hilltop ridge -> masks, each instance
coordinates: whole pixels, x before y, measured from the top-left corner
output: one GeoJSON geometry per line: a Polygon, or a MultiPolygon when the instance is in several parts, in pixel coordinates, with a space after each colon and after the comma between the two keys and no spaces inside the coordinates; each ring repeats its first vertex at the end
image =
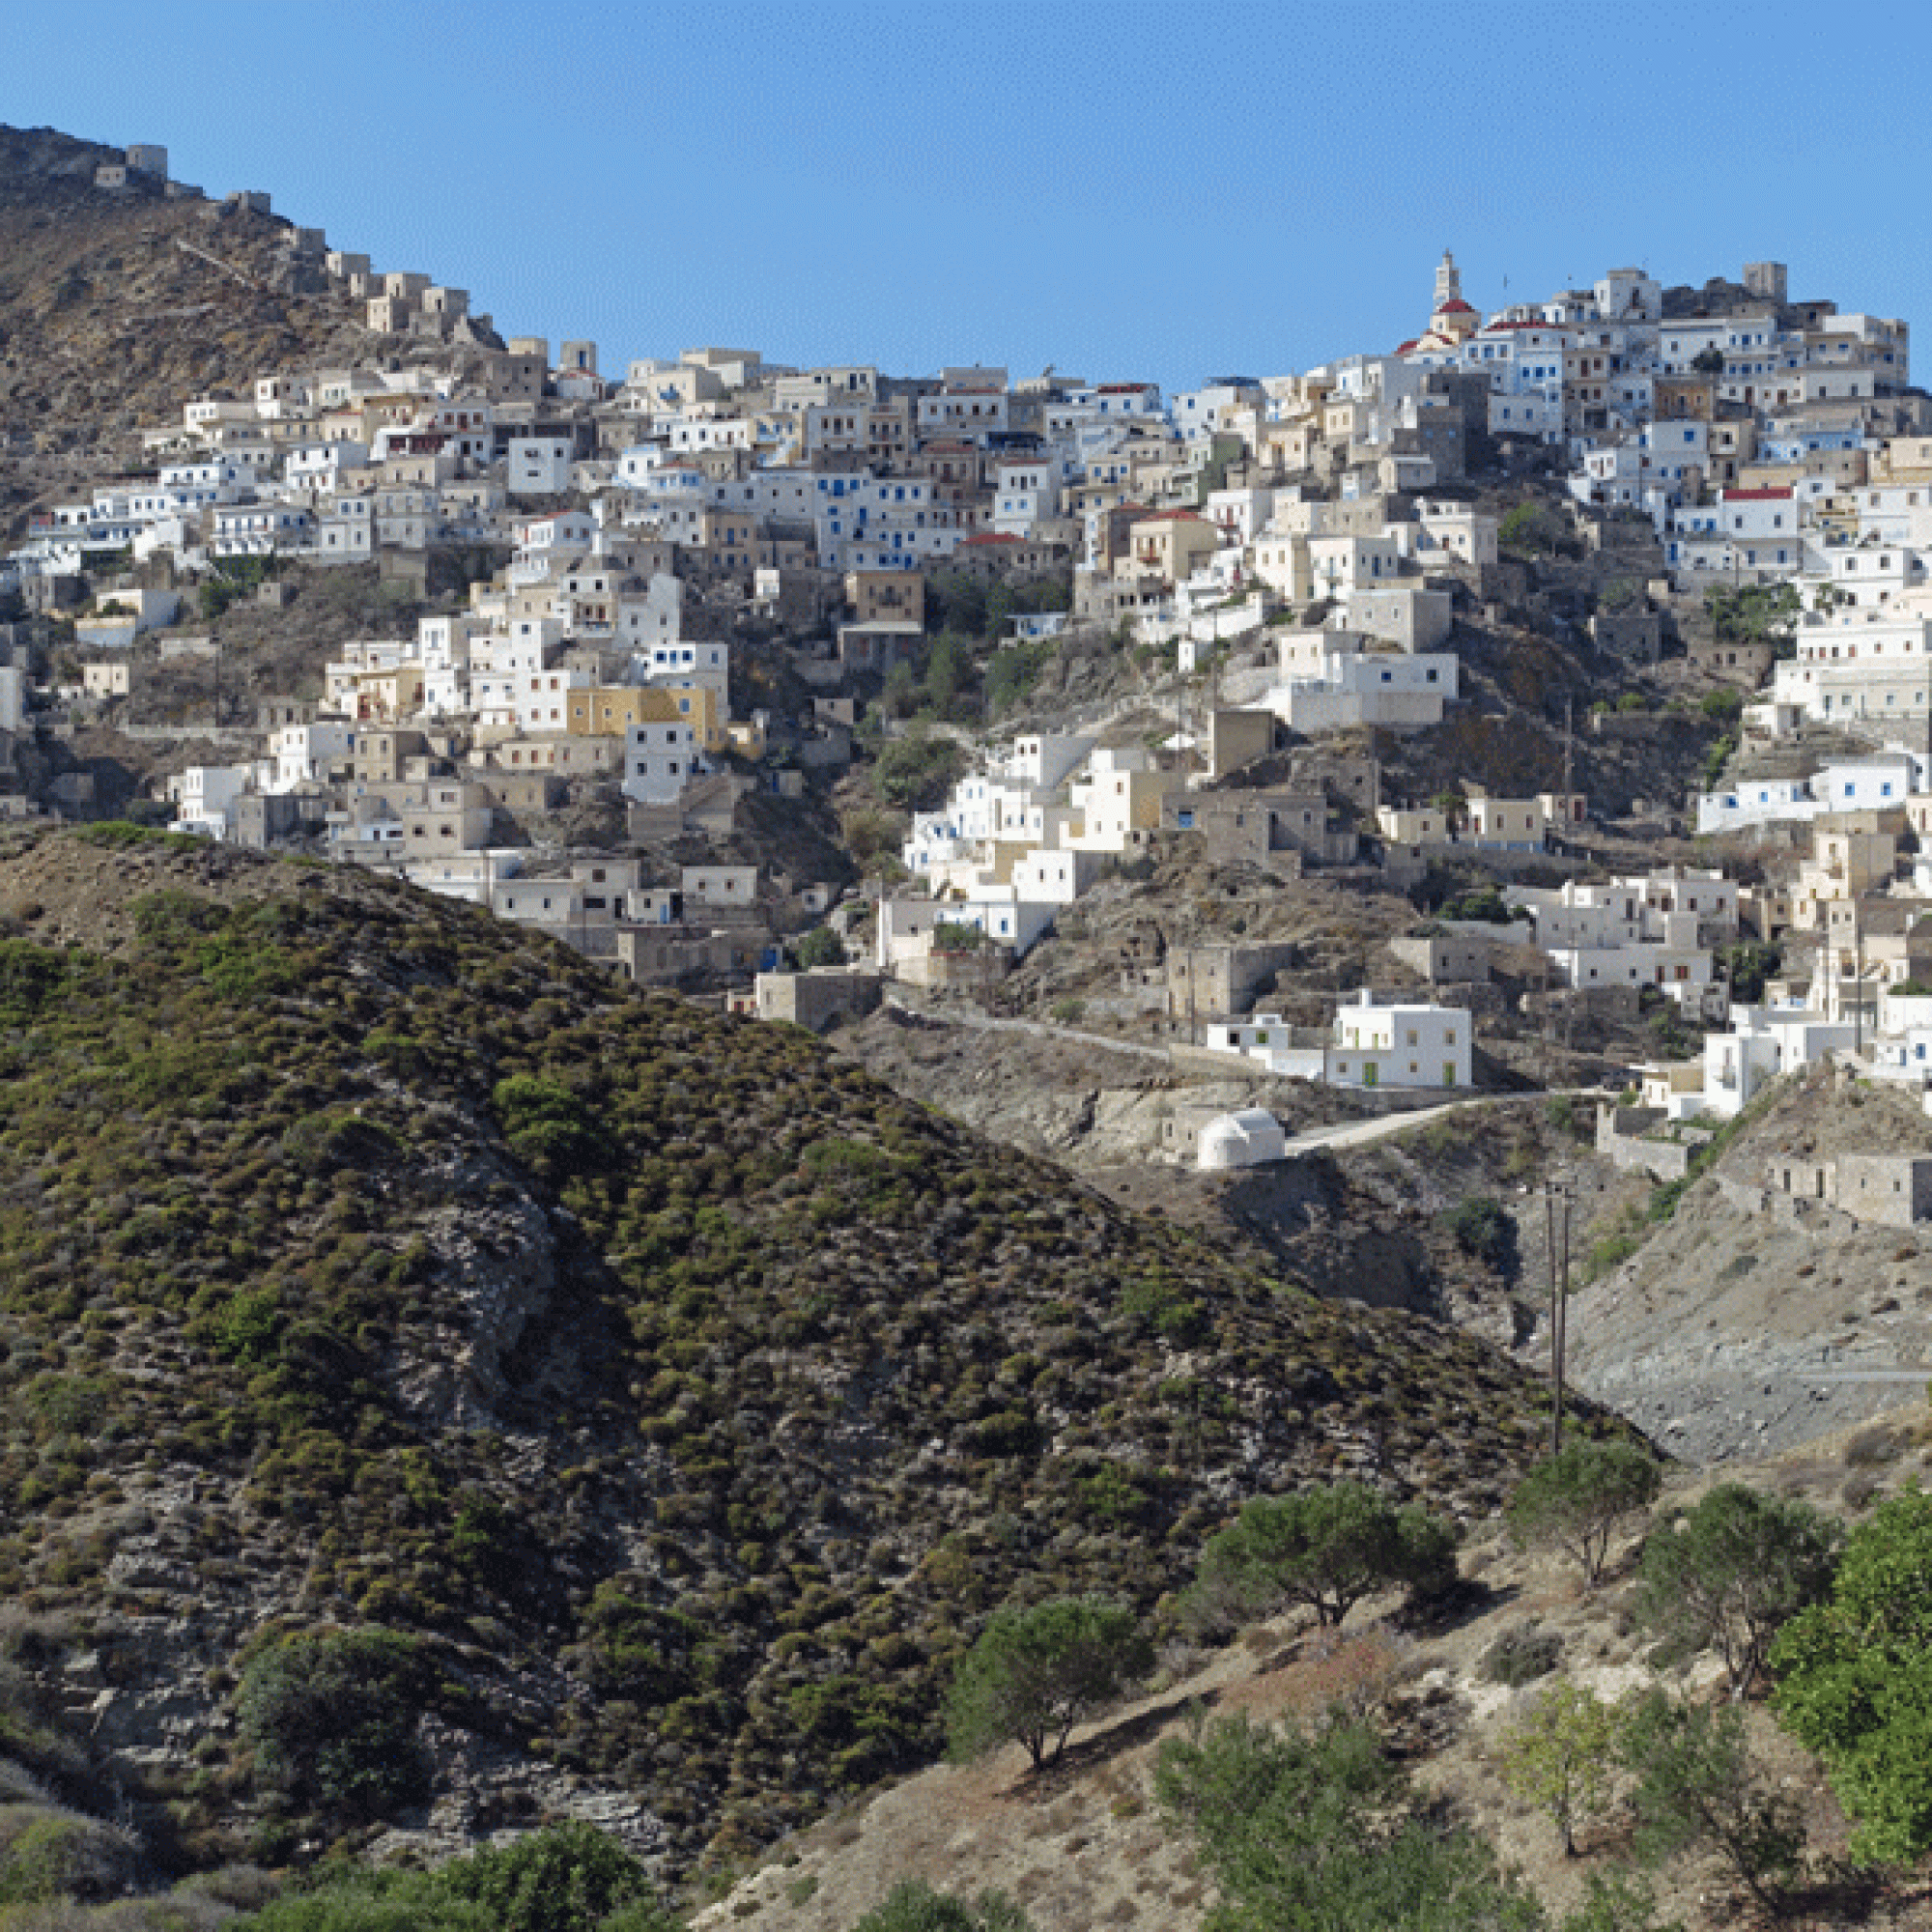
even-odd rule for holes
{"type": "MultiPolygon", "coordinates": [[[[0,128],[0,429],[17,462],[102,441],[125,461],[138,455],[137,430],[178,419],[184,399],[212,388],[233,386],[296,362],[332,360],[347,363],[404,353],[408,345],[368,336],[360,305],[298,250],[292,223],[239,200],[170,191],[159,178],[130,172],[124,186],[98,187],[94,171],[122,161],[122,151],[48,129],[0,128]]],[[[0,513],[15,513],[18,482],[12,501],[0,500],[0,513]]]]}

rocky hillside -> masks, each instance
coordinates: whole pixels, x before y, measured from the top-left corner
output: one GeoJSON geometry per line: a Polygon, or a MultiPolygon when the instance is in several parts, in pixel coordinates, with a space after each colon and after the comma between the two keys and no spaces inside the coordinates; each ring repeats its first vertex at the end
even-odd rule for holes
{"type": "Polygon", "coordinates": [[[1848,1427],[1923,1389],[1932,1340],[1932,1248],[1922,1228],[1875,1225],[1812,1199],[1795,1208],[1766,1192],[1772,1163],[1829,1161],[1842,1154],[1932,1153],[1932,1122],[1898,1089],[1848,1081],[1834,1068],[1821,1066],[1772,1085],[1722,1138],[1706,1171],[1686,1189],[1660,1188],[1643,1176],[1600,1177],[1577,1245],[1585,1282],[1570,1320],[1571,1360],[1578,1383],[1632,1416],[1678,1455],[1706,1463],[1794,1447],[1827,1431],[1848,1427]]]}
{"type": "Polygon", "coordinates": [[[497,1825],[569,1811],[611,1825],[675,1872],[744,1851],[934,1748],[936,1690],[980,1614],[1015,1594],[1105,1588],[1155,1605],[1242,1494],[1350,1468],[1479,1516],[1536,1452],[1538,1399],[1530,1379],[1479,1342],[1423,1320],[1321,1303],[1239,1246],[1123,1212],[1050,1165],[981,1142],[791,1031],[714,1019],[466,909],[360,876],[106,828],[15,838],[0,865],[0,1588],[15,1606],[0,1647],[88,1729],[68,1788],[114,1791],[174,1863],[318,1849],[346,1830],[394,1827],[446,1849],[497,1825]],[[426,1768],[405,1800],[331,1807],[237,1732],[236,1677],[279,1635],[342,1629],[393,1633],[426,1768]]]}
{"type": "Polygon", "coordinates": [[[213,200],[167,199],[158,183],[133,176],[126,189],[96,189],[96,164],[120,159],[120,152],[55,132],[0,128],[0,436],[11,444],[5,483],[0,486],[0,520],[11,526],[40,499],[71,485],[60,453],[106,440],[106,455],[127,463],[139,457],[136,430],[177,420],[184,402],[215,386],[232,390],[271,369],[325,361],[346,364],[398,348],[365,333],[359,309],[312,264],[296,260],[290,222],[213,200]]]}
{"type": "MultiPolygon", "coordinates": [[[[1163,1747],[1231,1719],[1310,1725],[1336,1707],[1371,1719],[1412,1773],[1437,1822],[1475,1830],[1539,1896],[1553,1921],[1583,1907],[1589,1882],[1611,1875],[1631,1850],[1632,1821],[1621,1795],[1568,1858],[1548,1818],[1511,1792],[1500,1775],[1500,1741],[1560,1681],[1612,1702],[1657,1686],[1696,1699],[1722,1695],[1719,1660],[1658,1646],[1638,1612],[1634,1541],[1620,1541],[1605,1588],[1584,1590],[1574,1562],[1551,1551],[1518,1552],[1498,1522],[1475,1528],[1460,1555],[1465,1590],[1454,1612],[1433,1621],[1404,1614],[1393,1595],[1358,1613],[1342,1632],[1320,1630],[1301,1612],[1251,1627],[1228,1649],[1169,1652],[1170,1668],[1154,1691],[1078,1729],[1063,1763],[1034,1774],[1018,1747],[968,1766],[936,1768],[850,1805],[786,1843],[694,1921],[695,1932],[846,1932],[900,1884],[913,1879],[964,1898],[993,1888],[1020,1904],[1037,1932],[1078,1932],[1113,1925],[1194,1932],[1217,1904],[1188,1833],[1159,1806],[1152,1771],[1163,1747]]],[[[1772,1711],[1753,1700],[1743,1714],[1751,1756],[1783,1794],[1808,1841],[1815,1877],[1779,1919],[1760,1915],[1722,1861],[1700,1849],[1651,1871],[1657,1916],[1584,1919],[1595,1927],[1672,1924],[1693,1932],[1784,1923],[1903,1932],[1928,1923],[1932,1887],[1925,1871],[1857,1876],[1844,1861],[1848,1825],[1813,1759],[1778,1729],[1772,1711]]],[[[1881,1497],[1926,1479],[1932,1433],[1921,1404],[1776,1461],[1729,1466],[1722,1475],[1853,1523],[1881,1497]]],[[[1712,1475],[1679,1469],[1669,1477],[1655,1521],[1693,1506],[1712,1486],[1712,1475]]]]}

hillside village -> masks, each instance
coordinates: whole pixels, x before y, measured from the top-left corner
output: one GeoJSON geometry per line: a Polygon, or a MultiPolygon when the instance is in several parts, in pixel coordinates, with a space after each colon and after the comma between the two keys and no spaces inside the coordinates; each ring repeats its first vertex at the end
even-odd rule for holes
{"type": "MultiPolygon", "coordinates": [[[[876,1004],[882,984],[984,998],[1099,887],[1182,850],[1283,887],[1325,875],[1363,895],[1417,895],[1446,876],[1466,890],[1393,939],[1320,1023],[1259,1002],[1292,982],[1292,948],[1233,940],[1161,948],[1116,1024],[1251,1062],[1266,1073],[1358,1089],[1466,1090],[1495,982],[1534,959],[1541,995],[1629,1028],[1647,1013],[1689,1058],[1624,1056],[1641,1098],[1609,1130],[1675,1146],[1680,1122],[1733,1116],[1768,1076],[1840,1055],[1922,1092],[1932,1064],[1932,884],[1918,845],[1931,814],[1932,403],[1911,387],[1907,325],[1790,296],[1782,264],[1678,290],[1635,270],[1484,315],[1445,252],[1415,337],[1293,375],[1221,378],[1190,392],[965,364],[915,379],[862,365],[794,370],[751,350],[707,348],[602,374],[596,344],[498,336],[466,294],[293,229],[287,246],[308,279],[359,305],[371,348],[406,340],[415,360],[277,370],[140,433],[140,465],[33,513],[0,568],[22,618],[8,627],[0,719],[10,745],[128,724],[172,673],[215,658],[214,763],[188,756],[153,786],[173,830],[374,867],[538,928],[631,976],[816,1025],[876,1004]],[[1484,699],[1467,683],[1487,635],[1534,612],[1634,677],[1672,662],[1701,683],[1700,714],[1736,727],[1663,808],[1686,834],[1662,865],[1572,769],[1578,724],[1567,697],[1561,787],[1499,796],[1468,771],[1420,796],[1403,758],[1484,699]],[[251,692],[252,721],[221,712],[218,619],[238,602],[284,610],[326,571],[377,568],[380,583],[427,600],[435,555],[480,560],[403,635],[352,637],[289,689],[251,692]],[[1139,668],[1106,698],[1001,734],[905,718],[963,596],[976,603],[1013,716],[1052,655],[1086,638],[1139,668]],[[805,805],[849,773],[897,761],[914,805],[899,847],[812,872],[719,850],[757,797],[805,805]],[[1636,563],[1569,611],[1537,594],[1538,560],[1597,553],[1636,563]],[[614,800],[615,845],[528,836],[587,796],[614,800]],[[831,917],[808,961],[862,955],[799,986],[784,970],[803,934],[831,917]]],[[[94,166],[96,195],[188,198],[156,147],[94,166]]],[[[90,779],[70,770],[12,808],[90,815],[90,779]]],[[[1586,741],[1629,721],[1602,698],[1581,723],[1586,741]]]]}
{"type": "Polygon", "coordinates": [[[1588,1932],[1924,1922],[1932,1814],[1908,1740],[1916,1839],[1873,1861],[1871,1795],[1790,1711],[1770,1633],[1826,1610],[1893,1521],[1923,1519],[1932,1299],[1932,398],[1911,384],[1908,326],[1802,290],[1776,260],[1675,286],[1639,268],[1488,311],[1450,252],[1416,263],[1414,334],[1301,370],[1164,390],[1140,370],[799,367],[716,345],[606,368],[597,342],[512,335],[424,265],[384,270],[248,190],[213,196],[171,178],[167,151],[0,128],[0,239],[66,234],[66,257],[0,246],[0,1925],[128,1932],[422,1924],[426,1932],[647,1932],[743,1923],[840,1932],[1250,1923],[1241,1876],[1172,1789],[1191,1751],[1363,1738],[1366,1808],[1335,1811],[1331,1767],[1271,1815],[1260,1865],[1460,1872],[1470,1921],[1588,1932]],[[1113,1659],[1048,1751],[1024,1724],[964,1746],[961,1689],[1005,1629],[1071,1608],[1111,1616],[1113,1659]],[[1738,1492],[1808,1551],[1743,1663],[1675,1599],[1666,1566],[1738,1492]],[[1659,1708],[1731,1738],[1713,1827],[1656,1851],[1640,1744],[1659,1708]],[[1239,1544],[1251,1521],[1333,1507],[1373,1510],[1376,1552],[1334,1600],[1272,1588],[1303,1557],[1239,1544]],[[1564,1708],[1621,1740],[1593,1809],[1537,1790],[1509,1757],[1564,1708]],[[1523,1505],[1570,1449],[1588,1481],[1635,1486],[1554,1531],[1523,1505]],[[128,372],[89,373],[122,301],[152,308],[128,372]],[[437,1892],[569,1857],[514,1898],[437,1892]]]}

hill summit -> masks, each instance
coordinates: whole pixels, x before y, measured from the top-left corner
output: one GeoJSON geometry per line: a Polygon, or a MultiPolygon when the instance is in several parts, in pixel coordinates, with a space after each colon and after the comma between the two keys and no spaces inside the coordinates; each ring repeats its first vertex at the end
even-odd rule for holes
{"type": "Polygon", "coordinates": [[[298,249],[293,224],[240,198],[213,199],[169,187],[159,176],[130,171],[121,185],[97,186],[97,169],[121,162],[123,152],[44,128],[28,130],[0,126],[0,435],[10,442],[15,475],[0,513],[34,500],[37,477],[27,459],[74,450],[132,463],[140,458],[136,431],[178,421],[184,401],[213,389],[230,390],[265,373],[305,362],[358,363],[379,351],[357,304],[298,249]]]}

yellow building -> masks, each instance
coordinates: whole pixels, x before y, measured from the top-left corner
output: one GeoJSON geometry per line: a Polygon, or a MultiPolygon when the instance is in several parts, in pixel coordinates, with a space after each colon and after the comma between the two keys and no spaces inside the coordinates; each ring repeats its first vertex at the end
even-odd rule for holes
{"type": "Polygon", "coordinates": [[[691,684],[582,688],[567,693],[566,731],[575,736],[622,738],[634,724],[687,723],[692,726],[697,747],[710,753],[728,748],[754,757],[763,752],[763,735],[751,725],[733,725],[724,714],[719,694],[705,686],[691,684]],[[744,750],[754,742],[756,751],[744,750]]]}
{"type": "Polygon", "coordinates": [[[657,688],[629,686],[611,687],[589,686],[567,692],[566,731],[572,735],[623,737],[632,726],[645,724],[678,722],[682,713],[668,694],[657,688]]]}
{"type": "Polygon", "coordinates": [[[1177,582],[1184,581],[1202,561],[1219,547],[1220,535],[1214,525],[1191,511],[1163,511],[1133,523],[1129,531],[1131,569],[1138,574],[1152,574],[1177,582]]]}
{"type": "Polygon", "coordinates": [[[347,707],[350,716],[362,723],[392,723],[416,716],[423,707],[424,672],[420,665],[405,665],[386,668],[355,671],[350,675],[347,707]]]}

